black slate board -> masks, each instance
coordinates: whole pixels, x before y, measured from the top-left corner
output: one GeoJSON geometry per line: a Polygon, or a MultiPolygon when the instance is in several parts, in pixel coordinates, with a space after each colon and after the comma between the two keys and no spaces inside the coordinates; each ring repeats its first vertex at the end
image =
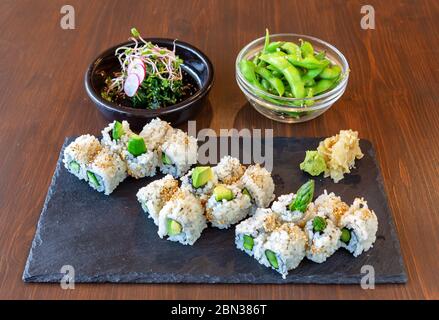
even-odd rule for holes
{"type": "MultiPolygon", "coordinates": [[[[342,249],[338,251],[323,264],[316,264],[304,259],[298,268],[290,272],[285,280],[277,273],[262,266],[234,246],[234,228],[225,231],[212,228],[206,229],[199,240],[192,246],[186,246],[160,239],[152,220],[147,219],[136,199],[136,193],[139,188],[149,183],[152,179],[135,180],[128,178],[108,197],[91,190],[85,182],[78,180],[64,169],[60,156],[40,218],[23,276],[24,282],[59,282],[63,275],[60,270],[63,265],[72,265],[75,270],[75,282],[174,283],[178,282],[199,283],[344,283],[360,283],[362,265],[374,266],[376,283],[405,283],[407,279],[400,251],[400,247],[387,201],[373,148],[370,142],[361,140],[361,148],[365,155],[363,159],[357,162],[357,168],[338,184],[334,184],[330,178],[316,178],[316,196],[326,189],[341,196],[344,201],[351,203],[356,196],[363,196],[378,216],[379,226],[376,243],[372,249],[355,258],[342,249]]],[[[293,192],[310,177],[297,169],[304,156],[304,151],[316,148],[321,138],[274,138],[274,163],[273,176],[276,186],[276,195],[293,192]]],[[[63,147],[73,139],[67,138],[63,147]]]]}

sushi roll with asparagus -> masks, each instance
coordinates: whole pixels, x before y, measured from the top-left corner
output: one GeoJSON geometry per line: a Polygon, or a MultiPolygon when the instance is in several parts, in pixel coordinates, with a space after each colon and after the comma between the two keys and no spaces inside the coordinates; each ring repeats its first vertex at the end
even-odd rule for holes
{"type": "Polygon", "coordinates": [[[306,252],[306,257],[310,260],[317,263],[322,263],[333,254],[336,252],[340,245],[339,238],[340,240],[341,232],[328,217],[317,215],[313,219],[308,221],[305,226],[305,232],[308,238],[308,242],[306,252]]]}
{"type": "Polygon", "coordinates": [[[310,180],[299,188],[296,194],[292,193],[286,195],[282,195],[278,197],[277,201],[274,201],[272,207],[271,207],[273,211],[279,214],[281,219],[285,222],[293,222],[297,224],[302,227],[306,224],[305,223],[315,215],[315,210],[314,205],[312,202],[314,191],[314,180],[310,180]]]}
{"type": "Polygon", "coordinates": [[[335,225],[335,226],[339,226],[342,217],[348,210],[350,206],[343,202],[339,196],[337,196],[332,192],[328,194],[326,190],[323,191],[325,192],[318,197],[314,202],[316,211],[321,215],[327,216],[335,225]]]}
{"type": "Polygon", "coordinates": [[[259,255],[259,262],[265,266],[270,267],[280,273],[284,279],[285,279],[289,271],[297,267],[306,255],[306,248],[307,238],[303,230],[293,223],[285,223],[276,229],[271,233],[270,233],[260,249],[261,253],[259,255]]]}
{"type": "Polygon", "coordinates": [[[123,149],[125,149],[128,143],[129,139],[133,133],[130,128],[129,122],[125,121],[120,122],[118,121],[114,121],[102,130],[102,137],[101,141],[102,145],[108,147],[110,150],[120,154],[122,154],[123,149]]]}
{"type": "Polygon", "coordinates": [[[189,171],[186,175],[181,178],[182,183],[181,187],[189,191],[201,199],[204,204],[212,193],[214,188],[218,182],[217,177],[212,168],[208,166],[198,166],[189,171]]]}
{"type": "Polygon", "coordinates": [[[201,236],[202,231],[207,227],[206,220],[203,207],[198,199],[191,193],[185,189],[177,191],[170,200],[163,207],[159,214],[158,235],[162,238],[167,237],[167,240],[179,242],[185,245],[193,245],[197,239],[201,236]]]}
{"type": "Polygon", "coordinates": [[[122,151],[122,157],[126,163],[128,172],[129,175],[137,179],[145,177],[150,177],[155,175],[158,164],[158,157],[156,153],[147,149],[144,139],[140,135],[132,134],[129,139],[127,143],[126,149],[122,151]]]}
{"type": "Polygon", "coordinates": [[[240,182],[243,188],[243,193],[247,193],[251,198],[255,208],[267,208],[273,199],[275,198],[274,193],[274,183],[270,173],[264,168],[262,168],[259,164],[248,166],[241,178],[240,182]]]}
{"type": "Polygon", "coordinates": [[[63,162],[67,170],[81,180],[88,181],[87,172],[87,168],[102,149],[102,147],[98,139],[91,135],[87,134],[81,136],[77,138],[65,148],[64,153],[63,162]]]}
{"type": "Polygon", "coordinates": [[[89,166],[87,166],[87,181],[92,188],[107,195],[111,194],[116,187],[127,177],[127,173],[126,164],[122,160],[118,154],[113,152],[107,148],[103,148],[97,155],[89,166]]]}
{"type": "Polygon", "coordinates": [[[155,224],[158,225],[159,221],[159,213],[163,207],[179,189],[178,185],[178,181],[170,175],[166,175],[164,178],[154,181],[139,190],[137,194],[137,198],[148,217],[152,218],[155,224]]]}
{"type": "Polygon", "coordinates": [[[341,246],[351,252],[356,257],[362,253],[368,251],[373,245],[376,239],[376,235],[378,227],[378,221],[374,211],[369,209],[366,201],[362,198],[356,198],[346,214],[340,219],[341,236],[340,237],[341,246]]]}
{"type": "Polygon", "coordinates": [[[239,223],[235,229],[235,243],[237,248],[245,252],[249,255],[252,256],[256,255],[256,259],[260,258],[262,251],[261,249],[268,235],[280,225],[278,214],[274,213],[271,209],[260,209],[262,208],[256,210],[255,214],[251,217],[239,223]]]}
{"type": "Polygon", "coordinates": [[[161,173],[170,174],[176,177],[182,177],[190,168],[193,165],[197,162],[197,152],[198,148],[197,144],[197,140],[179,129],[173,129],[171,133],[166,138],[161,147],[161,153],[162,151],[160,166],[161,173]]]}
{"type": "Polygon", "coordinates": [[[173,129],[169,123],[158,118],[155,118],[145,125],[139,135],[143,137],[149,150],[159,150],[169,135],[172,133],[173,129]]]}
{"type": "Polygon", "coordinates": [[[245,166],[240,163],[239,159],[229,156],[224,156],[220,161],[213,169],[217,176],[219,182],[228,185],[237,183],[243,175],[245,171],[245,166]]]}
{"type": "Polygon", "coordinates": [[[206,216],[211,225],[220,229],[226,229],[242,220],[250,213],[251,201],[249,196],[242,193],[241,189],[235,185],[227,185],[219,184],[213,189],[213,193],[207,202],[206,209],[206,216]]]}

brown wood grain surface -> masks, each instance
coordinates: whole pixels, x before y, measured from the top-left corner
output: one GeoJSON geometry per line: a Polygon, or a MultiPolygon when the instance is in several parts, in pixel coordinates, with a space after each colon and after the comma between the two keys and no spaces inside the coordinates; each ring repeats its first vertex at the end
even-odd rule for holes
{"type": "Polygon", "coordinates": [[[228,1],[188,0],[132,1],[84,1],[0,0],[0,283],[0,298],[47,299],[184,299],[258,299],[364,299],[439,298],[439,165],[439,1],[345,1],[341,0],[295,1],[260,1],[252,0],[228,1]],[[21,278],[24,266],[61,145],[66,136],[88,133],[97,134],[106,123],[86,95],[83,84],[84,71],[92,59],[103,50],[127,39],[131,26],[136,26],[146,36],[177,38],[197,46],[209,56],[215,66],[215,83],[204,111],[197,116],[198,127],[225,128],[273,128],[276,136],[328,136],[346,128],[358,129],[360,136],[373,141],[384,178],[384,183],[400,240],[409,280],[405,285],[377,285],[374,290],[363,290],[357,285],[179,285],[77,284],[75,290],[62,290],[58,284],[24,284],[21,278]],[[320,117],[307,123],[292,125],[277,123],[263,117],[248,104],[235,82],[234,62],[237,54],[244,45],[263,34],[266,26],[273,33],[288,32],[312,35],[330,42],[343,52],[350,63],[351,71],[347,92],[330,110],[320,117]],[[76,30],[63,30],[60,26],[60,8],[67,3],[75,6],[76,30]],[[376,30],[364,30],[360,27],[361,5],[372,4],[376,14],[376,30]]]}

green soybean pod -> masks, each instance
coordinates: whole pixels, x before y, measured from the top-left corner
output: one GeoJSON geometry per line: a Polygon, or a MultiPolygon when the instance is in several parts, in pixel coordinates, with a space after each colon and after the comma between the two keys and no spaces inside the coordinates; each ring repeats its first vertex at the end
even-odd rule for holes
{"type": "Polygon", "coordinates": [[[326,56],[326,52],[323,50],[319,52],[314,55],[317,60],[323,60],[326,56]]]}
{"type": "Polygon", "coordinates": [[[293,55],[287,55],[287,60],[292,64],[297,67],[301,67],[307,69],[315,69],[320,68],[322,69],[328,66],[329,62],[327,61],[321,61],[317,60],[314,56],[307,56],[303,59],[299,59],[293,55]]]}
{"type": "Polygon", "coordinates": [[[280,48],[282,46],[283,42],[279,41],[275,42],[273,42],[269,43],[269,44],[266,49],[265,52],[269,53],[276,52],[278,48],[280,48]]]}
{"type": "Polygon", "coordinates": [[[301,52],[300,47],[296,44],[292,42],[285,42],[281,47],[282,50],[286,52],[286,53],[294,56],[298,58],[298,59],[301,58],[301,52]]]}
{"type": "Polygon", "coordinates": [[[327,91],[332,88],[333,85],[336,81],[336,79],[322,79],[318,81],[317,81],[316,85],[312,87],[314,92],[314,95],[317,95],[326,91],[327,91]]]}
{"type": "Polygon", "coordinates": [[[301,43],[300,47],[301,53],[304,58],[309,56],[313,56],[314,54],[314,49],[311,43],[310,42],[301,40],[301,43]]]}
{"type": "Polygon", "coordinates": [[[284,86],[282,82],[279,78],[273,76],[271,72],[267,69],[260,67],[256,67],[255,71],[258,74],[264,79],[269,82],[270,85],[275,89],[277,93],[281,96],[283,95],[285,90],[284,86]]]}
{"type": "Polygon", "coordinates": [[[324,69],[323,70],[319,75],[320,78],[323,79],[334,79],[339,77],[341,73],[341,67],[337,65],[333,65],[335,66],[329,66],[324,69]]]}
{"type": "Polygon", "coordinates": [[[246,80],[255,86],[263,90],[264,90],[263,86],[259,83],[258,78],[257,80],[255,69],[256,67],[252,61],[246,60],[241,60],[239,64],[239,67],[242,74],[246,80]]]}
{"type": "Polygon", "coordinates": [[[302,77],[302,81],[307,82],[317,77],[323,70],[322,68],[317,68],[313,69],[309,69],[302,77]]]}

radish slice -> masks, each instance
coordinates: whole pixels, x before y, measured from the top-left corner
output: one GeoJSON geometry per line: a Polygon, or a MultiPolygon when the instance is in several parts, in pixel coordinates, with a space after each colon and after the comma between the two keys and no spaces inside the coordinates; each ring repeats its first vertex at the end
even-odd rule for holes
{"type": "Polygon", "coordinates": [[[141,68],[143,68],[145,72],[146,70],[145,64],[142,59],[138,58],[134,58],[136,59],[133,59],[131,63],[129,64],[128,69],[131,67],[132,67],[139,65],[143,67],[141,68]]]}
{"type": "Polygon", "coordinates": [[[145,77],[145,71],[143,67],[139,64],[133,64],[135,65],[130,65],[127,70],[128,74],[135,74],[138,76],[140,84],[141,83],[142,83],[145,77]]]}
{"type": "Polygon", "coordinates": [[[125,94],[129,97],[133,97],[136,93],[139,87],[140,83],[140,81],[137,75],[133,73],[131,74],[129,74],[126,79],[124,85],[124,90],[125,94]]]}

